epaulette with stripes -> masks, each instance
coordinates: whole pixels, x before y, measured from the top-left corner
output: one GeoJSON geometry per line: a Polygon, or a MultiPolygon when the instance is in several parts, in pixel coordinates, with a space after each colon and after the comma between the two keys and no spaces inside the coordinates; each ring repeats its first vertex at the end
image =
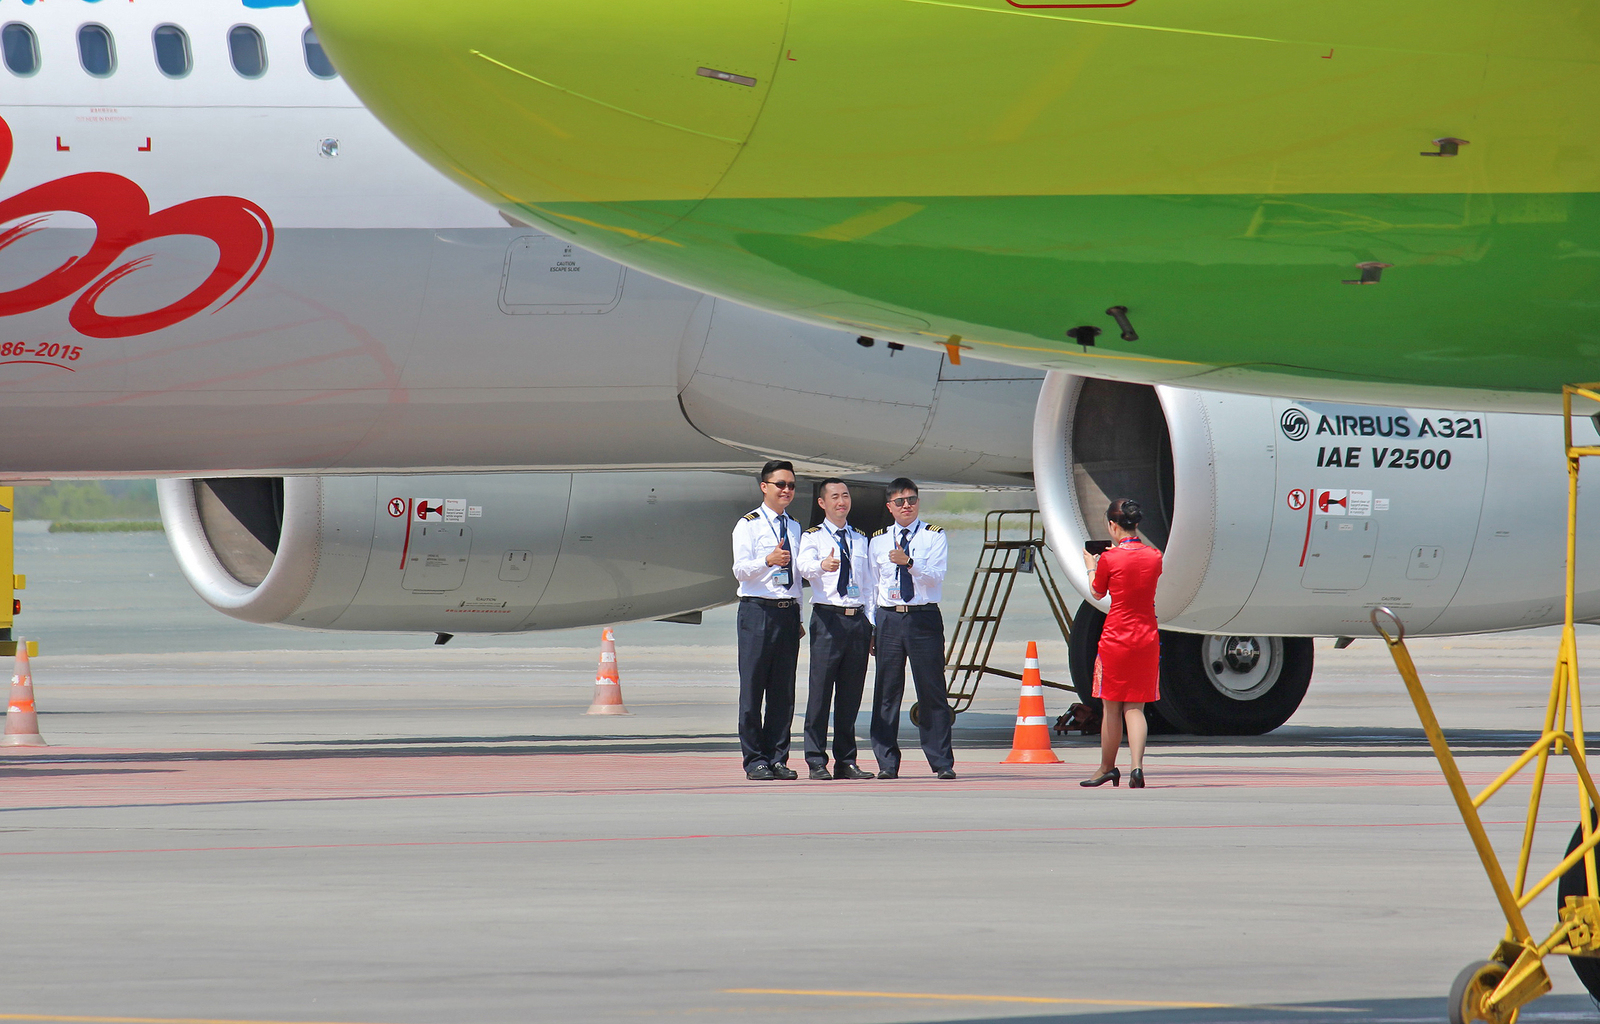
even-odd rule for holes
{"type": "Polygon", "coordinates": [[[875,532],[872,536],[874,538],[881,536],[889,532],[889,528],[884,528],[875,532]]]}
{"type": "Polygon", "coordinates": [[[925,529],[931,532],[938,533],[943,533],[942,527],[925,523],[925,529]]]}
{"type": "Polygon", "coordinates": [[[759,518],[759,512],[752,511],[741,518],[747,521],[752,521],[759,518]]]}
{"type": "Polygon", "coordinates": [[[820,526],[811,526],[802,532],[806,534],[810,534],[820,532],[821,528],[820,526]]]}

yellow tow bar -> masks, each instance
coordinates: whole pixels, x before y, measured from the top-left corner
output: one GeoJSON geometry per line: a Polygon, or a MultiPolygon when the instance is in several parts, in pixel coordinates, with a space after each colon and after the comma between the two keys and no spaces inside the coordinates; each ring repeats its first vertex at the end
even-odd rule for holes
{"type": "Polygon", "coordinates": [[[1572,396],[1577,395],[1600,403],[1600,384],[1563,386],[1564,436],[1568,468],[1568,486],[1564,625],[1541,736],[1475,798],[1469,792],[1423,688],[1414,663],[1405,644],[1403,623],[1391,610],[1381,607],[1372,610],[1371,620],[1389,648],[1508,924],[1506,933],[1489,960],[1471,964],[1458,975],[1450,993],[1448,1011],[1451,1024],[1513,1024],[1520,1009],[1550,990],[1551,982],[1542,960],[1548,955],[1600,956],[1600,901],[1595,849],[1600,840],[1592,815],[1600,797],[1586,762],[1574,621],[1577,502],[1580,459],[1600,455],[1600,446],[1575,447],[1572,442],[1572,396]],[[1570,853],[1530,888],[1526,881],[1551,755],[1570,757],[1579,780],[1578,805],[1581,839],[1570,853]],[[1479,809],[1531,763],[1535,768],[1515,876],[1509,883],[1484,827],[1479,809]],[[1584,895],[1568,895],[1562,904],[1555,929],[1542,941],[1534,940],[1523,914],[1531,902],[1581,861],[1585,877],[1584,895]]]}

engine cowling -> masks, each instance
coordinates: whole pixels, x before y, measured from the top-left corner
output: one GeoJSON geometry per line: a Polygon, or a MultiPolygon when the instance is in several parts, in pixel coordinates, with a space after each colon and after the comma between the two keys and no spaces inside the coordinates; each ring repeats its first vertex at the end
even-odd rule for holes
{"type": "Polygon", "coordinates": [[[758,500],[750,476],[710,472],[620,473],[183,479],[160,480],[158,489],[167,536],[186,578],[205,601],[219,611],[244,621],[310,629],[391,632],[504,633],[677,616],[728,602],[734,593],[728,538],[732,523],[758,500]]]}
{"type": "MultiPolygon", "coordinates": [[[[1049,534],[1075,587],[1089,598],[1087,572],[1077,554],[1084,540],[1105,538],[1104,509],[1110,497],[1134,497],[1146,509],[1145,536],[1165,551],[1156,609],[1164,627],[1191,632],[1303,636],[1373,636],[1368,614],[1378,604],[1395,609],[1413,636],[1481,632],[1557,623],[1562,618],[1566,472],[1561,419],[1555,416],[1359,406],[1136,385],[1051,373],[1043,386],[1034,424],[1035,483],[1049,534]]],[[[1580,543],[1578,619],[1600,617],[1600,550],[1580,543]]],[[[1592,536],[1600,521],[1594,501],[1580,501],[1580,536],[1592,536]]],[[[1585,421],[1579,443],[1594,443],[1594,427],[1585,421]]]]}
{"type": "MultiPolygon", "coordinates": [[[[1553,624],[1562,618],[1566,468],[1559,416],[1356,406],[1122,383],[1058,373],[1047,376],[1036,410],[1034,433],[1035,484],[1048,535],[1069,580],[1087,601],[1073,638],[1088,637],[1108,602],[1094,602],[1080,551],[1085,540],[1108,538],[1103,516],[1110,498],[1132,497],[1145,508],[1144,538],[1164,550],[1164,571],[1157,593],[1157,614],[1163,627],[1162,700],[1155,709],[1185,732],[1266,732],[1292,715],[1311,675],[1311,636],[1371,636],[1370,610],[1380,604],[1396,611],[1412,635],[1469,633],[1553,624]]],[[[1579,544],[1577,618],[1600,616],[1600,551],[1579,544]]],[[[1580,536],[1594,536],[1597,517],[1594,502],[1580,502],[1580,536]]],[[[1075,649],[1074,680],[1086,681],[1093,651],[1075,649]]]]}

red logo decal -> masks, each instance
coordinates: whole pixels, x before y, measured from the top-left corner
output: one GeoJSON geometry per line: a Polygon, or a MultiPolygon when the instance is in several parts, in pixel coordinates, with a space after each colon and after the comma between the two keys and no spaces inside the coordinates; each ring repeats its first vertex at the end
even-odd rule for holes
{"type": "Polygon", "coordinates": [[[389,516],[397,518],[403,517],[406,513],[406,504],[404,500],[398,497],[391,499],[387,506],[389,516]]]}
{"type": "MultiPolygon", "coordinates": [[[[18,222],[0,231],[0,250],[37,231],[52,212],[75,212],[90,218],[97,228],[93,244],[85,255],[73,258],[29,284],[0,294],[0,317],[36,311],[82,291],[68,312],[68,323],[81,334],[97,338],[121,338],[158,331],[193,316],[227,296],[216,309],[225,307],[254,284],[269,260],[275,237],[270,217],[259,206],[240,197],[214,196],[197,199],[151,213],[147,196],[137,184],[117,174],[90,171],[44,183],[0,202],[0,224],[18,222]],[[96,310],[96,301],[115,282],[137,271],[152,259],[149,255],[111,266],[128,248],[154,239],[178,235],[194,235],[214,241],[220,253],[211,274],[187,295],[157,310],[125,316],[108,316],[96,310]]],[[[13,152],[13,139],[8,124],[0,118],[0,177],[6,172],[13,152]]]]}
{"type": "Polygon", "coordinates": [[[1291,490],[1287,496],[1287,504],[1290,510],[1298,511],[1305,508],[1308,500],[1308,495],[1304,490],[1296,488],[1291,490]]]}

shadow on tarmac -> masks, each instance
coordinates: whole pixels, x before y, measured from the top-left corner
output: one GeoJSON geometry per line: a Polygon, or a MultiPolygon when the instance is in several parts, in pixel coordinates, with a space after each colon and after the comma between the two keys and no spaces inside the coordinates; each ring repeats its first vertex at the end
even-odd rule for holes
{"type": "MultiPolygon", "coordinates": [[[[1446,1019],[1446,999],[1436,997],[1377,1000],[1353,999],[1252,1007],[1180,1008],[1107,1012],[1075,1012],[1029,1016],[985,1016],[961,1018],[936,1018],[940,1024],[1413,1024],[1442,1024],[1446,1019]]],[[[1543,1021],[1592,1021],[1600,1018],[1595,1002],[1583,995],[1552,995],[1541,998],[1520,1012],[1519,1024],[1543,1021]]],[[[906,1018],[902,1024],[927,1024],[924,1018],[906,1018]]]]}

